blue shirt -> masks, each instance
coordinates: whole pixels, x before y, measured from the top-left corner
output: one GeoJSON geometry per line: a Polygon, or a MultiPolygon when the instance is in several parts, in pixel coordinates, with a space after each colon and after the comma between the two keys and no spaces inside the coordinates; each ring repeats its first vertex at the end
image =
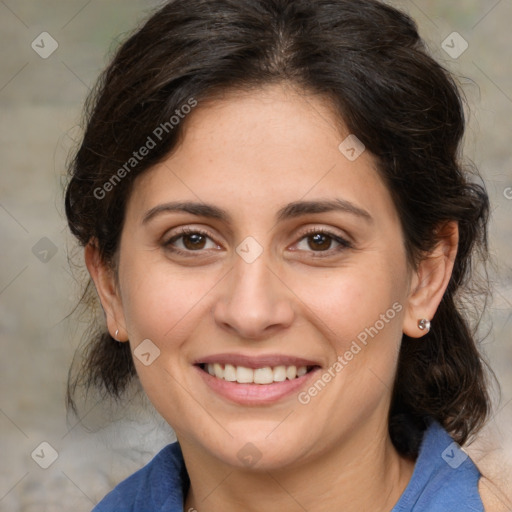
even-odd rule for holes
{"type": "MultiPolygon", "coordinates": [[[[401,497],[390,512],[485,512],[478,490],[479,471],[472,461],[460,448],[437,422],[432,422],[425,432],[412,477],[401,497]]],[[[190,484],[179,443],[173,443],[161,450],[148,464],[118,485],[91,512],[184,512],[184,500],[190,484]]]]}

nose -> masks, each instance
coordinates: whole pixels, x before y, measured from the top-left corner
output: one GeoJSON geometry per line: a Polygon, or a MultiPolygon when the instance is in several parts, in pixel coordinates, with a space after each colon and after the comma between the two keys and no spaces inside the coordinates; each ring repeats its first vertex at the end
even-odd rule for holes
{"type": "Polygon", "coordinates": [[[254,340],[263,339],[284,329],[291,325],[294,315],[292,304],[293,294],[276,273],[269,267],[264,255],[249,264],[241,258],[237,258],[234,269],[228,274],[220,291],[220,295],[213,308],[213,316],[218,326],[241,338],[254,340]]]}

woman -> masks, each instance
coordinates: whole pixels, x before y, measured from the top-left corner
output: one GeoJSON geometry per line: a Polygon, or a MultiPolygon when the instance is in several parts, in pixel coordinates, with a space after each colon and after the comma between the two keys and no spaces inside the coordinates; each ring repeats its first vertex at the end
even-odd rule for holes
{"type": "Polygon", "coordinates": [[[89,101],[85,135],[70,170],[65,206],[71,230],[84,247],[85,260],[105,313],[106,330],[89,342],[87,363],[70,383],[69,403],[74,408],[73,391],[80,382],[119,397],[135,374],[153,405],[176,432],[178,442],[165,447],[150,463],[111,492],[94,511],[342,510],[347,511],[482,511],[487,498],[478,469],[460,447],[478,431],[488,415],[489,401],[483,364],[459,301],[471,278],[471,264],[476,253],[485,254],[488,199],[483,188],[470,182],[461,165],[459,151],[465,125],[461,98],[450,75],[426,53],[413,22],[406,15],[375,0],[175,0],[167,3],[121,46],[89,101]]]}

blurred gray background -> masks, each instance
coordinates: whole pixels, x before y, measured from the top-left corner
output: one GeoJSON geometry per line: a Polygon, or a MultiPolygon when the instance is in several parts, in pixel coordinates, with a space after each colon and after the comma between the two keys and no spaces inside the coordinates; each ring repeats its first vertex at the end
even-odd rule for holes
{"type": "MultiPolygon", "coordinates": [[[[135,399],[110,414],[104,404],[92,403],[82,413],[81,421],[65,417],[64,394],[68,368],[86,322],[66,318],[77,302],[81,287],[66,258],[74,246],[66,227],[62,204],[66,157],[80,136],[79,124],[84,97],[120,40],[160,2],[136,0],[81,0],[57,1],[1,0],[0,5],[0,137],[1,159],[0,192],[1,265],[0,272],[0,440],[1,444],[0,511],[88,511],[113,486],[148,461],[159,449],[172,440],[171,433],[143,399],[135,399]]],[[[502,386],[502,397],[496,397],[492,420],[468,451],[483,469],[506,481],[506,466],[512,459],[512,228],[512,102],[511,32],[512,4],[511,0],[419,0],[390,2],[413,14],[434,55],[460,77],[471,107],[466,144],[466,157],[480,168],[492,199],[491,252],[495,261],[491,273],[495,294],[481,331],[488,334],[482,347],[502,386]]]]}

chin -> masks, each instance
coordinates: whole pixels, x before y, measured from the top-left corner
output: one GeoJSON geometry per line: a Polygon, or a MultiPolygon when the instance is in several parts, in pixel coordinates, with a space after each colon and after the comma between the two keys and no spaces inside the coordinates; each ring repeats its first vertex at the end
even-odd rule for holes
{"type": "Polygon", "coordinates": [[[310,451],[304,443],[305,437],[296,432],[291,432],[285,429],[278,433],[275,429],[279,422],[273,422],[274,433],[269,427],[267,423],[259,428],[256,423],[249,426],[238,425],[236,430],[231,428],[232,438],[219,440],[218,444],[206,448],[212,456],[235,468],[256,471],[266,471],[282,469],[290,465],[294,465],[310,451]]]}

